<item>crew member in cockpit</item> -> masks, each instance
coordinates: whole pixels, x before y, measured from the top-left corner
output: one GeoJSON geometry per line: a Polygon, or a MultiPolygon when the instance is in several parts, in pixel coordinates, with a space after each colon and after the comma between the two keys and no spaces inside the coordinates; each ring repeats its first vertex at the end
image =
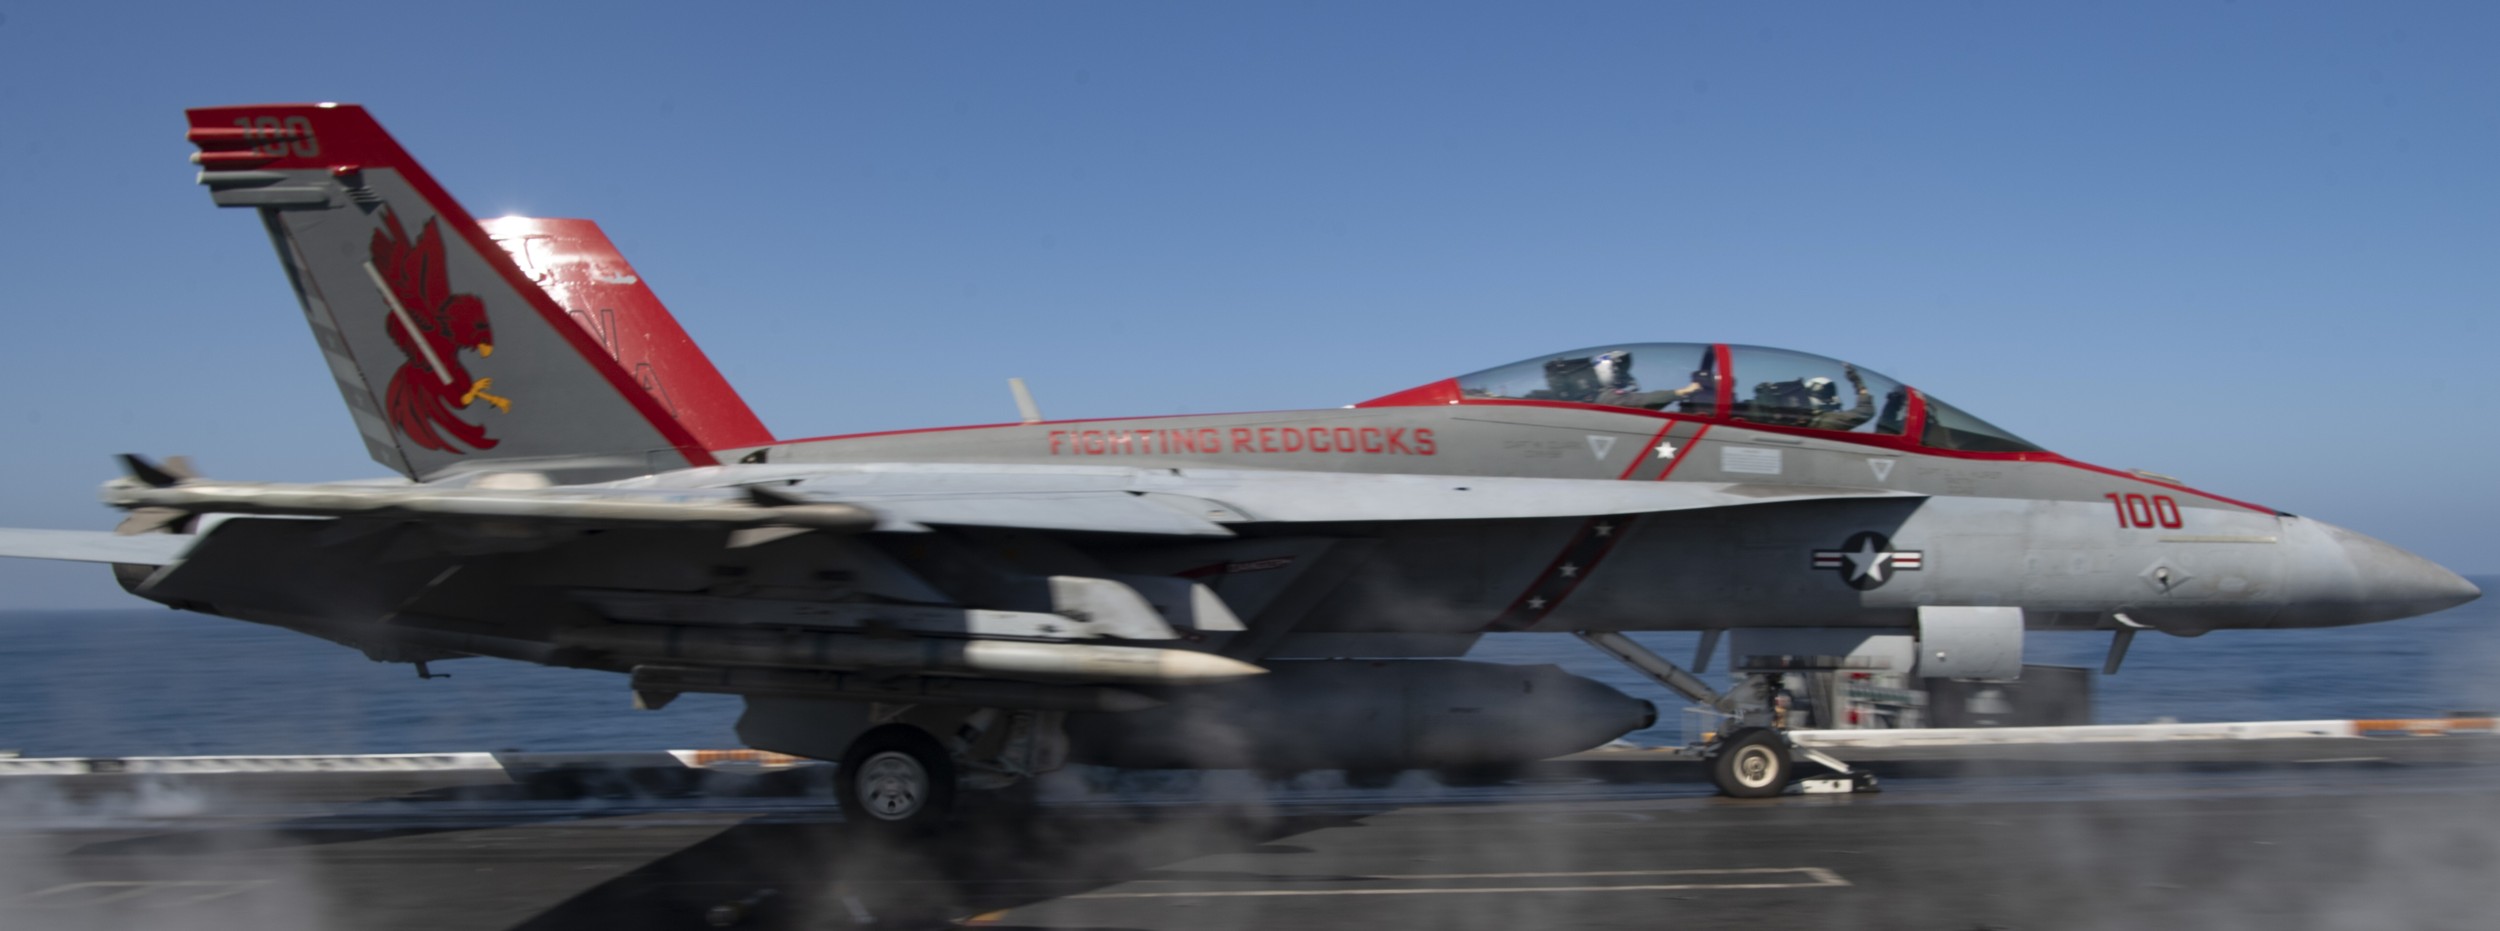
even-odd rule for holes
{"type": "MultiPolygon", "coordinates": [[[[1632,374],[1632,353],[1622,350],[1601,352],[1576,366],[1562,361],[1548,364],[1548,382],[1559,397],[1593,404],[1660,410],[1679,401],[1686,401],[1689,409],[1690,399],[1706,390],[1707,371],[1696,372],[1692,383],[1677,389],[1657,391],[1642,391],[1632,374]],[[1585,379],[1581,385],[1570,384],[1585,379]]],[[[1713,360],[1705,355],[1705,364],[1713,360]]]]}
{"type": "Polygon", "coordinates": [[[1590,357],[1590,368],[1598,387],[1594,393],[1584,399],[1588,403],[1656,410],[1693,395],[1703,389],[1699,381],[1678,389],[1662,391],[1641,391],[1631,372],[1632,353],[1621,350],[1612,350],[1590,357]]]}
{"type": "Polygon", "coordinates": [[[1844,375],[1854,388],[1857,403],[1849,410],[1841,410],[1835,383],[1827,377],[1818,376],[1807,380],[1805,386],[1812,412],[1804,425],[1816,429],[1843,431],[1852,429],[1872,418],[1875,412],[1873,397],[1860,374],[1853,364],[1843,364],[1844,375]]]}

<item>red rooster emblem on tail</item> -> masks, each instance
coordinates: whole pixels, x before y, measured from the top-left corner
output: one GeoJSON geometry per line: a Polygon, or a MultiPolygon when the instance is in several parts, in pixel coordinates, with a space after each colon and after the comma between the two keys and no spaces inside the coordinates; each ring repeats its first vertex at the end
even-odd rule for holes
{"type": "Polygon", "coordinates": [[[490,449],[499,444],[481,426],[462,419],[456,412],[481,400],[506,413],[511,401],[491,393],[492,378],[472,378],[459,356],[462,350],[474,350],[481,359],[492,355],[492,332],[482,300],[472,294],[450,294],[443,244],[435,219],[428,219],[412,245],[396,213],[386,212],[371,241],[371,268],[390,306],[386,330],[406,358],[393,374],[387,389],[387,413],[395,428],[420,447],[455,453],[490,449]]]}

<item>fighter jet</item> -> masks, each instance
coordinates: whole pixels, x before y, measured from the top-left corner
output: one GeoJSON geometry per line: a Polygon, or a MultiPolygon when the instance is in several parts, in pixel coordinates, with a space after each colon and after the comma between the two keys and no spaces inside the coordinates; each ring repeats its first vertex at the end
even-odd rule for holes
{"type": "Polygon", "coordinates": [[[835,761],[841,804],[861,824],[914,830],[943,820],[961,791],[995,791],[1067,765],[1346,771],[1363,780],[1418,767],[1463,773],[1578,751],[1652,724],[1655,705],[1559,669],[1462,660],[1488,631],[1576,633],[1728,720],[1706,750],[1724,792],[1767,796],[1788,787],[1800,754],[1780,726],[1773,674],[1727,694],[1622,635],[1628,631],[1843,633],[1860,644],[1831,651],[1843,666],[1925,677],[2015,677],[2026,631],[2111,631],[2113,668],[2134,633],[2346,625],[2426,614],[2480,595],[2456,574],[2370,537],[2149,474],[2064,457],[1872,369],[1798,351],[1716,343],[1624,343],[1552,352],[1325,410],[1045,421],[1023,393],[1020,422],[790,440],[767,430],[592,222],[473,218],[359,106],[310,103],[189,110],[193,160],[214,204],[256,211],[368,452],[399,477],[321,485],[208,479],[181,460],[129,457],[102,497],[127,515],[115,532],[0,531],[0,555],[105,562],[133,595],[181,609],[295,630],[415,667],[475,656],[616,672],[644,708],[693,692],[743,696],[737,735],[750,746],[835,761]]]}

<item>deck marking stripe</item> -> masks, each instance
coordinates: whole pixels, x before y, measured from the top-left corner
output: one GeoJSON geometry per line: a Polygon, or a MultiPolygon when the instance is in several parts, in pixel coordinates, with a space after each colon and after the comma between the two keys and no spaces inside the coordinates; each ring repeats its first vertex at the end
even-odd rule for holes
{"type": "MultiPolygon", "coordinates": [[[[1403,888],[1281,890],[1276,889],[1081,893],[1065,899],[1145,899],[1296,897],[1362,895],[1413,895],[1706,890],[1740,890],[1848,887],[1854,885],[1827,868],[1795,868],[1663,871],[1610,871],[1575,873],[1444,874],[1349,877],[1363,881],[1388,881],[1430,879],[1587,878],[1628,876],[1689,877],[1721,876],[1738,879],[1784,874],[1799,875],[1799,881],[1680,882],[1627,885],[1572,885],[1497,887],[1476,886],[1403,888]]],[[[1327,879],[1334,877],[1271,876],[1270,880],[1327,879]]]]}

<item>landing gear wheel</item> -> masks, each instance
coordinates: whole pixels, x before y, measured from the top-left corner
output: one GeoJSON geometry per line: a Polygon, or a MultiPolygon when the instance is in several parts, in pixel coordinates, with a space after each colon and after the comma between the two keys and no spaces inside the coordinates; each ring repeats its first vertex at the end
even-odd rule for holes
{"type": "Polygon", "coordinates": [[[910,725],[890,724],[872,729],[856,739],[845,753],[836,775],[838,797],[847,820],[870,829],[903,834],[926,833],[945,821],[953,806],[956,784],[955,767],[947,750],[925,732],[910,725]]]}
{"type": "Polygon", "coordinates": [[[1779,796],[1792,778],[1794,766],[1786,739],[1777,731],[1766,728],[1749,728],[1730,735],[1720,744],[1712,761],[1712,778],[1719,791],[1729,796],[1741,798],[1758,798],[1779,796]]]}

